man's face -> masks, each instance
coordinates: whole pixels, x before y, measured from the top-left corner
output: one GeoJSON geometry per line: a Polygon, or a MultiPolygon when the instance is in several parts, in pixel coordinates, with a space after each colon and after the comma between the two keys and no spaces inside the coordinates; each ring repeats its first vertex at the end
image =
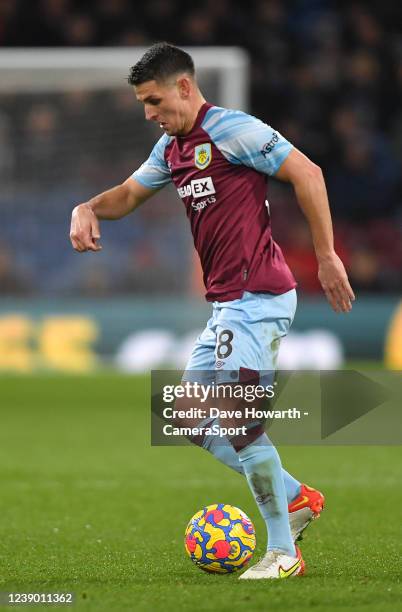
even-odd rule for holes
{"type": "Polygon", "coordinates": [[[157,122],[164,131],[170,136],[184,134],[187,128],[188,120],[188,98],[187,93],[188,79],[173,79],[169,82],[159,82],[154,80],[148,81],[134,87],[137,99],[144,104],[145,119],[157,122]]]}

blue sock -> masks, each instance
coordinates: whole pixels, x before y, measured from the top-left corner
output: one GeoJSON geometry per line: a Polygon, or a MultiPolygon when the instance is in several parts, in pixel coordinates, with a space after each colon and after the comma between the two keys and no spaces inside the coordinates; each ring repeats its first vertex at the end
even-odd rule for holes
{"type": "MultiPolygon", "coordinates": [[[[204,441],[203,447],[220,461],[232,469],[243,475],[244,475],[244,471],[243,466],[239,459],[238,455],[232,446],[226,438],[217,438],[217,436],[207,436],[204,441]]],[[[299,496],[301,483],[292,476],[282,467],[282,474],[284,482],[288,504],[299,496]]],[[[255,441],[255,444],[269,444],[269,440],[265,433],[255,441]]]]}
{"type": "Polygon", "coordinates": [[[295,548],[291,534],[288,515],[286,492],[281,470],[281,462],[276,448],[269,442],[262,441],[258,444],[259,438],[256,443],[252,443],[238,452],[239,461],[243,467],[248,483],[263,518],[266,524],[269,535],[268,550],[280,550],[292,556],[296,556],[295,548]]]}
{"type": "Polygon", "coordinates": [[[290,503],[300,495],[301,487],[301,483],[290,474],[282,467],[282,475],[284,482],[288,504],[290,503]]]}

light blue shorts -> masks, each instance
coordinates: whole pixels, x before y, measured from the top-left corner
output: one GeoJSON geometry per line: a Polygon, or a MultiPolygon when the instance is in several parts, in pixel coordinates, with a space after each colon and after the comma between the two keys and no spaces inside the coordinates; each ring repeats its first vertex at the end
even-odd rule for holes
{"type": "Polygon", "coordinates": [[[280,342],[281,338],[287,334],[294,318],[297,304],[297,290],[293,289],[283,294],[277,295],[266,293],[258,293],[244,292],[242,298],[226,302],[213,302],[213,313],[204,330],[198,338],[186,367],[183,380],[203,384],[236,382],[242,379],[241,372],[248,371],[260,372],[260,380],[275,371],[280,342]]]}

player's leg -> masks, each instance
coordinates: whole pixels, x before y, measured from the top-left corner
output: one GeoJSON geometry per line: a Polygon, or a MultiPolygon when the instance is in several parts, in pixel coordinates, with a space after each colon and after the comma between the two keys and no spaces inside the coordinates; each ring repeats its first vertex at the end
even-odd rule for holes
{"type": "MultiPolygon", "coordinates": [[[[217,339],[216,334],[218,319],[220,312],[219,306],[215,306],[213,314],[207,324],[206,328],[198,338],[186,367],[183,379],[193,382],[201,382],[206,385],[210,385],[215,380],[215,366],[219,355],[215,355],[217,339]]],[[[211,436],[202,436],[192,441],[210,452],[215,458],[240,474],[244,475],[244,469],[235,450],[226,438],[219,438],[211,436]]],[[[301,483],[282,467],[282,474],[285,486],[288,505],[300,495],[301,483]]],[[[276,340],[270,348],[270,361],[267,365],[273,368],[276,363],[280,337],[277,333],[276,340]]],[[[190,405],[194,405],[194,401],[189,402],[184,398],[176,402],[176,409],[184,409],[190,405]]],[[[290,315],[293,319],[295,307],[295,295],[289,307],[290,315]]],[[[187,422],[186,425],[199,425],[200,421],[187,422]]],[[[219,419],[211,420],[210,425],[219,424],[219,419]]],[[[286,332],[286,323],[281,332],[282,337],[286,332]]],[[[273,312],[273,318],[279,313],[273,312]]]]}
{"type": "MultiPolygon", "coordinates": [[[[243,466],[239,459],[238,455],[226,437],[218,439],[214,436],[206,436],[203,441],[202,447],[215,456],[216,459],[223,463],[231,469],[244,476],[244,471],[243,466]]],[[[290,504],[300,496],[301,490],[301,483],[282,467],[282,475],[284,481],[288,505],[290,504]]],[[[219,418],[215,418],[211,423],[211,425],[221,425],[219,418]]]]}
{"type": "MultiPolygon", "coordinates": [[[[252,350],[244,354],[246,362],[257,368],[259,363],[266,373],[276,368],[280,343],[280,339],[287,334],[294,317],[297,299],[295,290],[278,296],[267,294],[252,294],[243,301],[246,313],[244,320],[248,323],[247,329],[250,333],[250,337],[245,339],[244,346],[252,350]],[[253,357],[257,358],[254,362],[253,357]]],[[[302,533],[314,519],[318,518],[324,506],[324,497],[320,491],[301,483],[282,468],[282,474],[286,491],[291,532],[294,541],[301,539],[302,533]]],[[[218,451],[227,464],[236,465],[233,451],[228,448],[222,449],[219,441],[212,441],[213,445],[218,446],[218,451]]]]}
{"type": "MultiPolygon", "coordinates": [[[[185,372],[183,379],[194,382],[199,382],[205,385],[210,385],[214,380],[216,337],[216,321],[218,309],[214,308],[214,313],[203,332],[197,340],[185,372]]],[[[305,506],[299,509],[297,502],[300,502],[300,483],[282,468],[282,474],[285,485],[287,504],[296,503],[297,511],[290,514],[291,533],[295,540],[317,514],[305,506]]],[[[201,436],[191,439],[192,442],[204,448],[213,454],[217,459],[238,472],[244,475],[244,468],[235,450],[225,437],[221,438],[214,436],[201,436]]],[[[175,422],[175,425],[193,427],[207,424],[212,425],[216,420],[203,423],[198,419],[186,419],[175,422]]],[[[176,402],[176,409],[185,409],[194,405],[194,400],[183,398],[176,402]]],[[[268,440],[264,434],[259,443],[268,444],[268,440]]],[[[277,351],[280,343],[274,342],[277,351]]]]}
{"type": "MultiPolygon", "coordinates": [[[[215,379],[214,367],[216,359],[214,354],[216,346],[216,327],[217,309],[214,307],[214,312],[205,329],[197,340],[183,377],[183,381],[199,382],[205,385],[210,385],[215,379]]],[[[220,438],[213,436],[199,436],[191,439],[192,442],[208,450],[219,460],[240,473],[244,475],[244,467],[232,445],[228,441],[226,437],[220,438]]],[[[295,521],[290,515],[291,534],[295,541],[301,532],[309,523],[311,518],[305,516],[307,511],[304,507],[301,512],[294,512],[295,521]]],[[[286,491],[287,504],[298,500],[297,496],[300,483],[283,469],[282,474],[286,491]]],[[[177,401],[175,408],[184,409],[194,405],[194,401],[184,398],[177,401]]],[[[194,427],[202,425],[199,420],[190,420],[185,420],[174,424],[194,427]]],[[[268,438],[263,434],[258,444],[269,445],[268,438]]],[[[279,342],[274,342],[277,349],[279,342]]],[[[211,419],[209,425],[214,424],[211,419]]],[[[271,542],[275,541],[271,536],[271,542]]]]}
{"type": "MultiPolygon", "coordinates": [[[[304,573],[304,563],[299,549],[293,547],[293,538],[289,537],[289,523],[285,524],[287,517],[287,501],[284,491],[284,481],[278,453],[266,436],[262,433],[260,438],[245,441],[231,439],[231,443],[236,451],[243,466],[249,485],[269,531],[269,540],[267,553],[261,561],[242,574],[241,579],[278,578],[296,576],[304,573]]],[[[275,369],[279,338],[287,333],[294,315],[296,303],[295,292],[290,292],[281,296],[260,295],[260,300],[256,295],[243,296],[244,300],[224,305],[229,307],[228,311],[223,310],[222,327],[228,331],[224,337],[224,343],[228,344],[228,337],[237,350],[233,352],[249,370],[271,371],[275,369]],[[240,309],[244,306],[243,318],[229,310],[234,306],[240,309]],[[234,330],[238,339],[237,348],[234,330]]],[[[236,359],[232,360],[225,357],[226,367],[236,368],[236,359]]],[[[292,529],[293,536],[301,531],[292,529]]],[[[298,498],[292,503],[297,505],[298,498]]],[[[309,523],[305,521],[303,529],[309,523]]],[[[301,491],[306,490],[303,484],[301,491]]],[[[303,496],[303,503],[307,502],[303,496]]],[[[218,328],[218,340],[220,335],[218,328]]]]}
{"type": "MultiPolygon", "coordinates": [[[[279,338],[287,332],[294,314],[295,304],[295,296],[289,296],[289,304],[284,299],[278,307],[268,303],[257,294],[251,294],[246,292],[241,299],[221,304],[219,308],[217,334],[218,339],[216,353],[218,364],[217,380],[223,383],[233,383],[237,372],[237,382],[247,384],[252,389],[252,382],[260,384],[259,375],[263,371],[270,376],[271,384],[276,363],[276,352],[279,338]]],[[[241,430],[245,424],[247,435],[236,435],[230,438],[230,442],[237,453],[244,470],[248,484],[269,531],[268,550],[276,550],[295,559],[296,553],[291,535],[288,516],[288,505],[281,464],[278,452],[264,432],[263,423],[255,423],[250,427],[252,419],[247,416],[247,407],[243,397],[238,404],[242,418],[233,418],[233,407],[235,403],[232,398],[220,400],[219,407],[221,411],[220,421],[223,427],[241,430]]],[[[257,394],[254,394],[253,406],[257,407],[257,394]]]]}
{"type": "MultiPolygon", "coordinates": [[[[184,373],[183,381],[198,382],[208,386],[215,381],[216,347],[216,318],[219,313],[219,309],[215,307],[214,312],[202,334],[198,337],[184,373]]],[[[204,435],[190,440],[208,451],[218,460],[244,476],[244,469],[235,450],[226,437],[222,438],[211,435],[204,435]]],[[[284,469],[282,471],[288,504],[299,496],[301,483],[284,469]]],[[[202,424],[207,425],[219,424],[218,418],[203,423],[199,420],[189,420],[174,423],[177,425],[198,426],[202,424]]],[[[194,406],[194,400],[189,401],[184,397],[176,402],[175,408],[184,410],[188,407],[194,406]]],[[[275,343],[277,351],[280,344],[275,343]]]]}
{"type": "MultiPolygon", "coordinates": [[[[301,483],[297,480],[282,467],[282,474],[284,481],[288,506],[288,512],[292,538],[295,543],[298,540],[302,539],[302,534],[312,521],[318,518],[324,506],[324,496],[320,491],[301,483]]],[[[240,463],[238,455],[227,438],[218,438],[215,436],[206,436],[202,442],[202,446],[212,454],[221,462],[238,473],[244,476],[244,469],[242,463],[240,463]]],[[[210,425],[222,425],[219,419],[212,420],[210,425]]]]}
{"type": "MultiPolygon", "coordinates": [[[[236,452],[243,467],[247,482],[266,525],[268,537],[267,550],[278,550],[287,555],[294,557],[296,553],[289,525],[287,497],[283,479],[281,462],[278,452],[264,432],[264,423],[254,424],[250,428],[250,417],[227,417],[221,416],[220,423],[229,432],[231,444],[236,452]]],[[[245,414],[244,402],[223,399],[219,403],[220,413],[229,415],[235,412],[245,414]]],[[[258,403],[252,405],[258,408],[258,403]]]]}

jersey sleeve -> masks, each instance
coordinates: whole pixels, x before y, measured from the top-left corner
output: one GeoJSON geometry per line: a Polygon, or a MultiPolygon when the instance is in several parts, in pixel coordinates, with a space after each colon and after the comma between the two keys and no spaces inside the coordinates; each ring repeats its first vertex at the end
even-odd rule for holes
{"type": "Polygon", "coordinates": [[[171,175],[164,156],[165,149],[170,140],[171,139],[164,134],[155,145],[148,159],[132,174],[132,178],[136,180],[145,187],[152,189],[159,189],[168,184],[171,180],[171,175]]]}
{"type": "Polygon", "coordinates": [[[279,132],[255,117],[243,112],[216,107],[212,107],[206,114],[202,127],[209,135],[212,140],[229,162],[240,165],[245,165],[270,176],[275,175],[289,154],[293,147],[279,132]]]}

